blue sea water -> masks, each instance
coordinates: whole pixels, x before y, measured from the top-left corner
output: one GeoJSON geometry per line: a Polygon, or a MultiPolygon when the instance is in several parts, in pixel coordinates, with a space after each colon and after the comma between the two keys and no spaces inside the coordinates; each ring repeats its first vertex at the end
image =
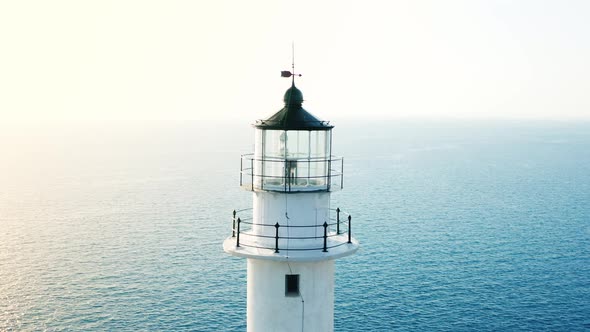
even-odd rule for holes
{"type": "MultiPolygon", "coordinates": [[[[590,123],[535,121],[385,121],[369,123],[342,120],[334,122],[334,150],[345,159],[344,191],[333,194],[333,204],[352,214],[354,234],[362,246],[357,254],[337,261],[335,331],[590,331],[590,123]]],[[[251,206],[251,196],[238,188],[239,154],[252,151],[252,130],[248,125],[208,126],[192,123],[43,126],[2,131],[0,139],[0,331],[245,331],[246,297],[245,261],[222,253],[221,244],[230,231],[231,210],[251,206]]]]}

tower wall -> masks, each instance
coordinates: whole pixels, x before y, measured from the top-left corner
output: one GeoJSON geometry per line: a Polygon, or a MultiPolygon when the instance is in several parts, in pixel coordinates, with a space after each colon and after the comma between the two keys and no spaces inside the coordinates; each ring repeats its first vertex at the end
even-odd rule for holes
{"type": "MultiPolygon", "coordinates": [[[[323,237],[323,222],[329,223],[330,192],[296,193],[289,194],[270,192],[254,192],[253,197],[253,222],[259,224],[273,225],[279,222],[279,234],[281,238],[280,248],[322,248],[323,239],[285,239],[296,237],[323,237]],[[296,226],[307,226],[305,227],[294,227],[296,226]]],[[[258,238],[257,241],[264,242],[274,248],[274,237],[277,230],[271,226],[260,226],[254,225],[252,229],[254,234],[268,236],[272,238],[258,238]]]]}
{"type": "Polygon", "coordinates": [[[280,331],[285,332],[326,332],[333,331],[334,285],[334,260],[300,263],[263,260],[248,258],[247,263],[247,332],[256,332],[280,331]],[[286,274],[298,274],[300,296],[285,296],[285,278],[286,274]]]}

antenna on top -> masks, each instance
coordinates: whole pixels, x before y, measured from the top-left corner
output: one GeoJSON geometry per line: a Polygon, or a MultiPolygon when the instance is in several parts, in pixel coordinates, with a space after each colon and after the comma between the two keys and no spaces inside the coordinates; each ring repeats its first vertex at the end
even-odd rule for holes
{"type": "Polygon", "coordinates": [[[292,42],[292,71],[281,71],[281,77],[292,77],[292,85],[294,85],[295,76],[297,76],[301,77],[303,75],[299,74],[296,74],[295,71],[295,65],[294,54],[295,56],[294,47],[294,42],[292,42]]]}

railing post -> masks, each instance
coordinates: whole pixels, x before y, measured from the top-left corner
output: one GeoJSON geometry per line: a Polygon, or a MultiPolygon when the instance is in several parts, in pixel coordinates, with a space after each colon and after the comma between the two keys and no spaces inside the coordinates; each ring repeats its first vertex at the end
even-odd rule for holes
{"type": "Polygon", "coordinates": [[[348,243],[351,243],[351,215],[349,215],[348,218],[348,243]]]}
{"type": "Polygon", "coordinates": [[[338,208],[336,209],[337,215],[337,233],[339,236],[340,232],[340,209],[338,208]]]}
{"type": "Polygon", "coordinates": [[[276,230],[275,237],[275,253],[279,253],[279,249],[278,245],[279,241],[279,228],[280,226],[278,222],[274,226],[276,230]]]}
{"type": "Polygon", "coordinates": [[[327,180],[327,189],[329,192],[331,185],[331,155],[330,158],[328,161],[328,165],[327,180]]]}
{"type": "Polygon", "coordinates": [[[234,209],[233,213],[232,224],[232,237],[235,237],[236,223],[236,212],[234,209]]]}
{"type": "Polygon", "coordinates": [[[239,217],[237,220],[237,232],[236,243],[236,247],[240,247],[240,226],[241,220],[239,217]]]}
{"type": "Polygon", "coordinates": [[[324,222],[323,226],[324,228],[323,245],[323,252],[327,252],[327,229],[328,225],[327,222],[324,222]]]}
{"type": "Polygon", "coordinates": [[[340,189],[343,189],[343,168],[344,162],[342,157],[341,159],[341,175],[340,173],[341,181],[341,185],[340,189]]]}

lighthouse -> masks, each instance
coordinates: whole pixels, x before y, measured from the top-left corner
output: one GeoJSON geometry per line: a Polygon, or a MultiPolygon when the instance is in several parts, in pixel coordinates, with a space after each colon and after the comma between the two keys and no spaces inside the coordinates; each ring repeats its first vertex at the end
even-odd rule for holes
{"type": "Polygon", "coordinates": [[[293,77],[291,86],[284,94],[284,107],[267,119],[259,120],[253,125],[255,132],[253,153],[242,155],[240,165],[240,185],[244,190],[252,192],[253,202],[252,208],[235,209],[232,213],[231,234],[223,243],[224,252],[247,259],[247,332],[283,331],[288,332],[319,332],[334,331],[334,288],[335,260],[355,253],[359,247],[358,243],[352,236],[352,217],[342,209],[331,205],[331,193],[343,189],[343,159],[332,155],[332,126],[329,122],[320,120],[302,107],[303,94],[295,85],[295,74],[285,70],[281,76],[293,77]]]}

